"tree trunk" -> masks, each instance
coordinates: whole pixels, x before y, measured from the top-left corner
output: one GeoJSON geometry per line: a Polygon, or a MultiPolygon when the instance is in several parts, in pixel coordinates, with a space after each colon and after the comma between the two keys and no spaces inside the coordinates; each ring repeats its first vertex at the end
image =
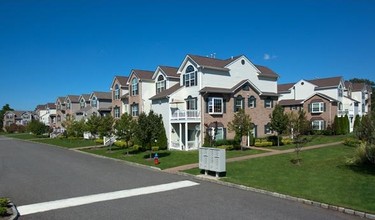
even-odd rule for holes
{"type": "Polygon", "coordinates": [[[280,146],[279,139],[279,134],[278,132],[277,138],[278,148],[280,146]]]}

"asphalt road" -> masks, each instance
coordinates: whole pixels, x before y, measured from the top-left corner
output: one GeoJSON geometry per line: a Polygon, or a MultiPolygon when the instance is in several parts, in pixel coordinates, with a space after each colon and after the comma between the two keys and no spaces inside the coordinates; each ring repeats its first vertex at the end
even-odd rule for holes
{"type": "Polygon", "coordinates": [[[108,201],[97,202],[83,205],[24,215],[19,219],[264,219],[357,219],[354,216],[256,193],[176,175],[136,166],[132,166],[122,162],[97,157],[57,147],[11,139],[0,136],[0,196],[10,197],[13,202],[19,207],[39,203],[124,190],[137,189],[141,187],[145,187],[187,180],[200,184],[193,186],[150,194],[144,191],[144,195],[115,199],[107,196],[108,201]]]}

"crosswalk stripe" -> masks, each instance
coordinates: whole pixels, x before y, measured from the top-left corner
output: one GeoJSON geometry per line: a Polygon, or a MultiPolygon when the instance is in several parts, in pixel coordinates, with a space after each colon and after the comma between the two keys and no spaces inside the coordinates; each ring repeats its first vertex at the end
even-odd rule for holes
{"type": "Polygon", "coordinates": [[[155,193],[162,192],[199,185],[199,183],[194,182],[186,180],[187,181],[182,181],[169,183],[165,184],[151,186],[132,189],[118,191],[91,195],[84,196],[52,201],[33,204],[20,206],[17,208],[21,216],[42,212],[58,209],[77,206],[99,202],[112,200],[143,195],[155,193]]]}

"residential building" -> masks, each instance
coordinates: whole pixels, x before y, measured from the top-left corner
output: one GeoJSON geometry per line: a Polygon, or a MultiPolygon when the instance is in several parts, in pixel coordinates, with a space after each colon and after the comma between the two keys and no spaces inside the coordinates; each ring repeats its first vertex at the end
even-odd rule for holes
{"type": "Polygon", "coordinates": [[[3,129],[5,130],[6,127],[11,125],[13,124],[25,126],[29,123],[34,119],[34,112],[32,111],[19,111],[15,110],[17,111],[6,111],[4,115],[3,122],[3,129]]]}
{"type": "Polygon", "coordinates": [[[109,115],[111,112],[111,105],[112,101],[110,92],[101,92],[95,91],[90,94],[88,98],[88,103],[86,98],[85,97],[87,98],[87,95],[81,95],[79,99],[80,103],[86,102],[85,103],[85,105],[82,104],[80,109],[75,111],[75,119],[78,120],[82,120],[80,119],[86,120],[92,116],[92,115],[103,116],[109,115]],[[86,101],[81,101],[84,100],[86,101]]]}
{"type": "Polygon", "coordinates": [[[54,126],[56,122],[56,107],[55,103],[49,103],[42,105],[38,105],[35,110],[36,116],[38,120],[48,126],[53,127],[55,127],[54,126]]]}
{"type": "Polygon", "coordinates": [[[75,112],[80,109],[80,104],[79,100],[80,96],[78,95],[69,95],[64,99],[66,110],[66,119],[68,120],[75,116],[75,112]]]}
{"type": "Polygon", "coordinates": [[[130,108],[130,114],[134,117],[138,117],[141,112],[149,113],[151,106],[151,101],[149,100],[155,93],[155,83],[152,77],[155,72],[144,70],[132,70],[129,76],[127,84],[129,85],[129,94],[128,101],[130,108]]]}
{"type": "Polygon", "coordinates": [[[234,114],[240,109],[244,109],[246,113],[251,116],[254,127],[253,134],[258,137],[265,136],[273,133],[269,128],[269,115],[272,111],[277,100],[277,83],[278,75],[268,68],[263,66],[255,65],[245,56],[243,55],[226,59],[220,59],[191,55],[187,55],[178,69],[176,74],[180,76],[179,83],[170,86],[151,98],[152,102],[152,109],[163,116],[170,149],[191,150],[196,149],[201,146],[205,135],[212,134],[215,140],[226,139],[233,139],[235,135],[233,131],[228,131],[228,123],[233,120],[234,114]]]}
{"type": "Polygon", "coordinates": [[[127,113],[129,113],[129,87],[127,83],[129,78],[124,76],[115,76],[113,80],[111,85],[112,97],[112,116],[116,119],[120,118],[122,114],[127,113]]]}
{"type": "Polygon", "coordinates": [[[54,127],[55,130],[63,132],[64,130],[62,124],[66,119],[66,108],[65,101],[66,97],[58,97],[55,102],[56,108],[56,123],[54,127]]]}

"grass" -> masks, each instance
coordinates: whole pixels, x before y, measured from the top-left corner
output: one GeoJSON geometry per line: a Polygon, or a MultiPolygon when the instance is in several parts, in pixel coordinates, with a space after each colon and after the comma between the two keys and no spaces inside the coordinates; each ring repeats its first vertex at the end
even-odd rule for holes
{"type": "MultiPolygon", "coordinates": [[[[154,161],[149,159],[149,152],[143,152],[135,154],[127,155],[125,150],[117,147],[112,147],[112,151],[109,151],[109,148],[101,148],[89,149],[81,150],[86,152],[104,156],[119,159],[141,164],[151,166],[155,166],[161,169],[165,169],[179,166],[189,164],[198,163],[199,158],[198,151],[173,151],[164,150],[158,151],[159,160],[160,164],[158,165],[154,165],[154,161]]],[[[246,155],[253,154],[263,153],[265,151],[255,150],[247,150],[245,151],[227,151],[227,158],[242,156],[246,155]]]]}
{"type": "MultiPolygon", "coordinates": [[[[308,135],[310,136],[305,136],[309,141],[303,146],[310,146],[322,144],[326,143],[330,143],[335,142],[342,141],[349,136],[345,135],[335,135],[331,136],[319,135],[308,135]]],[[[266,147],[270,149],[282,150],[291,149],[295,147],[295,144],[289,144],[287,145],[278,146],[266,147]]]]}
{"type": "MultiPolygon", "coordinates": [[[[329,204],[341,206],[372,213],[375,213],[375,167],[347,165],[346,160],[353,155],[355,148],[342,145],[307,151],[301,153],[302,161],[300,166],[290,162],[296,157],[294,153],[252,159],[246,161],[227,163],[227,176],[222,180],[234,183],[281,193],[313,200],[329,204]]],[[[197,174],[200,172],[197,168],[186,172],[193,174],[197,174]]]]}
{"type": "Polygon", "coordinates": [[[78,139],[60,138],[56,138],[52,139],[34,139],[33,141],[41,143],[44,143],[59,146],[69,148],[73,148],[82,147],[99,145],[93,140],[78,139]]]}

